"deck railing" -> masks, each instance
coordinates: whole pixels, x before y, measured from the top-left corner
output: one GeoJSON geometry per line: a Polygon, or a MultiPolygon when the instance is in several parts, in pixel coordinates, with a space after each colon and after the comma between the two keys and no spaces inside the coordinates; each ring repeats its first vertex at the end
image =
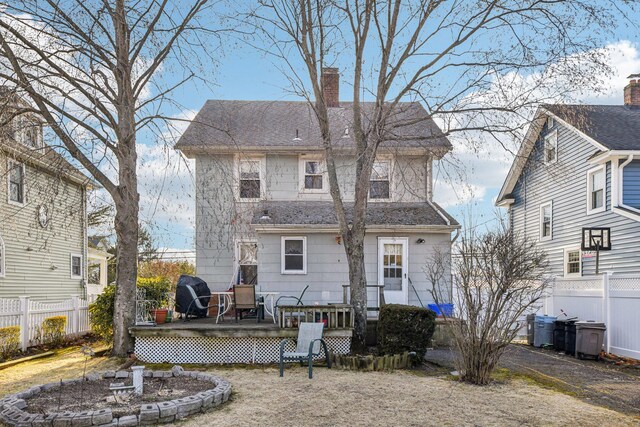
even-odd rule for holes
{"type": "Polygon", "coordinates": [[[297,328],[301,322],[324,322],[326,329],[348,329],[354,327],[354,317],[353,306],[346,304],[330,304],[326,305],[314,305],[278,306],[279,324],[281,328],[297,328]]]}

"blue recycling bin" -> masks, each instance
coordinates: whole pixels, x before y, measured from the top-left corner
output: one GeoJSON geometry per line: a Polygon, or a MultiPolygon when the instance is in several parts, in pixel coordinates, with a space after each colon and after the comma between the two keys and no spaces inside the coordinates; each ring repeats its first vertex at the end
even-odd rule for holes
{"type": "Polygon", "coordinates": [[[454,304],[450,303],[442,304],[438,304],[440,305],[433,303],[435,304],[428,304],[427,308],[435,312],[438,317],[442,317],[443,315],[448,317],[452,317],[453,316],[454,308],[454,304]]]}
{"type": "Polygon", "coordinates": [[[554,316],[544,316],[538,315],[535,317],[534,332],[534,347],[542,347],[546,345],[553,345],[553,334],[555,323],[558,317],[554,316]]]}

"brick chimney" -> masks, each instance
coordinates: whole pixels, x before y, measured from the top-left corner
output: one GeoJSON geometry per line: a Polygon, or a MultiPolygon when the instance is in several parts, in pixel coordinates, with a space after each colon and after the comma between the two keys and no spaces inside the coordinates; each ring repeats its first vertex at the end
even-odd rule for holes
{"type": "Polygon", "coordinates": [[[628,77],[628,79],[631,79],[628,85],[624,89],[624,105],[634,107],[640,107],[640,81],[637,79],[640,78],[640,74],[633,74],[628,77]]]}
{"type": "MultiPolygon", "coordinates": [[[[340,76],[339,72],[337,68],[323,68],[321,76],[321,83],[322,91],[327,107],[339,107],[339,84],[340,76]]],[[[640,86],[639,89],[640,92],[640,86]]]]}

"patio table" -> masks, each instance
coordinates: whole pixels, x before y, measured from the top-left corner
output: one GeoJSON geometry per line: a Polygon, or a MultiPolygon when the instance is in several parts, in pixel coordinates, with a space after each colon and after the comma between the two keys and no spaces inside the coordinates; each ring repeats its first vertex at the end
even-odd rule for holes
{"type": "MultiPolygon", "coordinates": [[[[233,307],[233,291],[217,291],[215,292],[211,292],[212,296],[217,294],[218,298],[218,313],[216,317],[216,323],[233,307]]],[[[263,297],[261,301],[260,298],[258,304],[263,306],[264,310],[272,317],[274,323],[276,323],[275,310],[275,302],[280,294],[280,292],[274,292],[256,291],[256,297],[263,297]]]]}

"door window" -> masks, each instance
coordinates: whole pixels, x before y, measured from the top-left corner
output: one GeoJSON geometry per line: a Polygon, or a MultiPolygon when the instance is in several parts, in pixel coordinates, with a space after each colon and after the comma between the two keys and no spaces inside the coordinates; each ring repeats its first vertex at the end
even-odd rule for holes
{"type": "Polygon", "coordinates": [[[403,264],[403,244],[383,244],[384,251],[383,258],[383,274],[385,290],[402,290],[403,264]]]}

